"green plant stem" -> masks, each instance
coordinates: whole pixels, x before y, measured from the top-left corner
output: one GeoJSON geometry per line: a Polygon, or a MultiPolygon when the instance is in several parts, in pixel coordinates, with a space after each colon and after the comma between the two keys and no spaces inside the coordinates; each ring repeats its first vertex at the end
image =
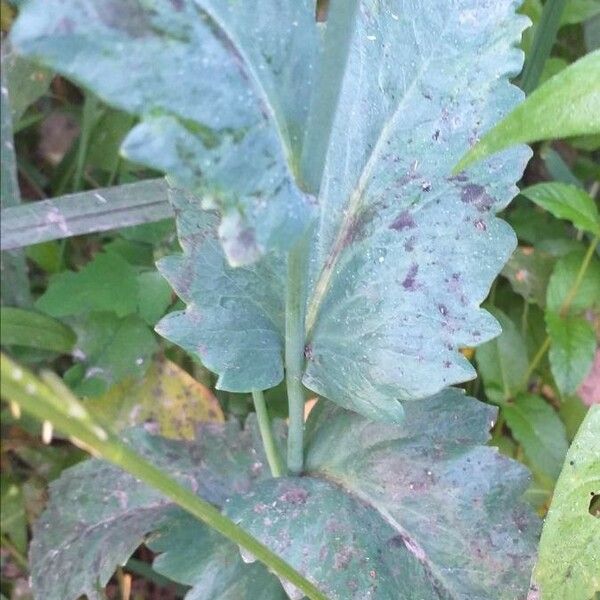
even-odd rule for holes
{"type": "Polygon", "coordinates": [[[546,0],[535,34],[532,46],[526,60],[521,79],[521,87],[528,96],[537,87],[546,61],[550,55],[553,46],[559,29],[562,15],[566,4],[566,0],[546,0]]]}
{"type": "Polygon", "coordinates": [[[359,0],[329,0],[327,24],[324,42],[323,59],[319,67],[319,77],[314,89],[303,146],[300,168],[302,183],[311,194],[318,194],[331,132],[336,112],[340,90],[347,60],[359,0]]]}
{"type": "Polygon", "coordinates": [[[263,445],[271,472],[273,477],[281,477],[283,473],[282,465],[277,447],[275,443],[263,391],[253,391],[252,394],[260,432],[263,445]]]}
{"type": "Polygon", "coordinates": [[[286,381],[289,409],[289,423],[287,461],[288,471],[294,475],[300,474],[303,469],[304,405],[304,396],[302,382],[304,359],[305,332],[304,325],[304,304],[306,281],[306,262],[307,240],[301,240],[291,251],[288,256],[288,269],[286,295],[285,354],[286,381]]]}
{"type": "MultiPolygon", "coordinates": [[[[568,311],[573,300],[578,292],[584,277],[600,239],[597,235],[592,241],[585,255],[575,280],[567,296],[561,305],[559,312],[560,316],[565,316],[568,311]]],[[[526,386],[531,376],[536,369],[550,347],[551,341],[547,335],[544,341],[536,353],[529,366],[525,375],[523,384],[526,386]]]]}
{"type": "Polygon", "coordinates": [[[73,192],[81,191],[86,159],[92,131],[96,123],[98,116],[98,101],[94,95],[89,92],[86,92],[84,101],[80,136],[77,150],[75,171],[73,182],[73,192]]]}
{"type": "Polygon", "coordinates": [[[43,422],[49,421],[57,429],[68,435],[73,443],[99,457],[113,463],[162,493],[182,508],[248,552],[272,571],[298,588],[312,600],[328,600],[317,588],[282,559],[207,502],[147,461],[95,419],[91,417],[85,408],[71,393],[57,376],[49,372],[42,374],[43,381],[7,357],[2,354],[1,363],[1,393],[3,397],[18,404],[26,411],[43,422]]]}
{"type": "Polygon", "coordinates": [[[573,285],[567,296],[562,304],[559,312],[561,316],[565,316],[569,310],[572,302],[579,290],[579,288],[587,271],[596,248],[600,240],[599,236],[593,237],[593,239],[585,255],[573,285]]]}
{"type": "Polygon", "coordinates": [[[2,535],[0,538],[0,546],[10,553],[13,559],[18,565],[22,569],[26,572],[30,571],[27,559],[18,549],[6,536],[2,535]]]}

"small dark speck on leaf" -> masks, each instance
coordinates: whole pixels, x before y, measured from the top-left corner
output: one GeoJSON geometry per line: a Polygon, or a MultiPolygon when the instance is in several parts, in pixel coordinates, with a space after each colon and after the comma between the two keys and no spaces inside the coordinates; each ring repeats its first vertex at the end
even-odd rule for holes
{"type": "Polygon", "coordinates": [[[405,229],[415,228],[416,224],[411,214],[407,211],[402,211],[398,216],[393,222],[389,228],[397,231],[401,231],[405,229]]]}

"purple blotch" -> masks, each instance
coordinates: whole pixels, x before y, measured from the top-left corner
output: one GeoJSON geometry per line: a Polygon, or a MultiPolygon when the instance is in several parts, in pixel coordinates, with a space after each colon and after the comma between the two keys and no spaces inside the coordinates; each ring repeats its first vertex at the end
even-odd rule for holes
{"type": "Polygon", "coordinates": [[[476,207],[479,212],[485,212],[490,210],[494,203],[494,199],[489,195],[481,185],[471,183],[466,185],[462,188],[461,197],[462,203],[471,204],[476,207]]]}
{"type": "Polygon", "coordinates": [[[389,228],[397,231],[401,231],[405,229],[415,228],[416,224],[411,214],[407,211],[402,211],[390,226],[389,228]]]}
{"type": "Polygon", "coordinates": [[[418,270],[418,265],[415,263],[413,263],[410,268],[403,282],[402,281],[402,286],[407,290],[414,291],[416,288],[416,277],[418,270]]]}

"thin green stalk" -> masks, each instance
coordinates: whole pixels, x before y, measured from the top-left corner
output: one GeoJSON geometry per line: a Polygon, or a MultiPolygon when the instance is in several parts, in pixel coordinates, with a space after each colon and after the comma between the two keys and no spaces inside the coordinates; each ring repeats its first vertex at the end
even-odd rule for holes
{"type": "Polygon", "coordinates": [[[258,390],[252,392],[253,399],[259,427],[263,445],[271,472],[273,477],[281,477],[283,473],[279,452],[275,443],[268,413],[263,392],[258,390]]]}
{"type": "Polygon", "coordinates": [[[43,381],[7,357],[2,354],[1,363],[1,396],[17,404],[41,421],[50,423],[59,430],[68,435],[72,442],[94,455],[113,463],[162,493],[182,508],[248,552],[272,571],[298,588],[312,600],[328,600],[319,590],[286,562],[208,503],[146,460],[90,415],[86,409],[71,393],[57,376],[49,372],[42,374],[43,381]]]}
{"type": "Polygon", "coordinates": [[[98,100],[92,93],[86,92],[83,108],[81,130],[77,151],[75,172],[73,182],[73,192],[77,192],[81,190],[86,159],[92,131],[97,121],[98,115],[98,100]]]}
{"type": "MultiPolygon", "coordinates": [[[[597,235],[592,241],[585,255],[572,287],[561,305],[559,312],[560,316],[565,316],[568,311],[573,300],[578,292],[600,239],[597,235]]],[[[528,367],[527,371],[524,378],[523,384],[526,386],[531,376],[538,366],[550,346],[551,342],[550,337],[547,336],[535,355],[528,367]]]]}
{"type": "MultiPolygon", "coordinates": [[[[330,0],[323,53],[318,80],[314,90],[303,145],[300,167],[300,177],[305,190],[312,194],[318,195],[333,123],[335,118],[342,81],[351,41],[353,27],[359,0],[330,0]]],[[[304,304],[306,291],[308,241],[312,236],[307,232],[305,238],[290,251],[288,258],[288,272],[286,290],[286,332],[285,355],[286,380],[289,408],[289,426],[287,460],[288,471],[292,474],[301,474],[303,467],[304,402],[302,379],[304,365],[305,331],[305,308],[304,304]]]]}
{"type": "Polygon", "coordinates": [[[538,85],[546,61],[549,57],[557,35],[560,25],[562,14],[566,4],[566,0],[547,0],[544,5],[541,17],[536,30],[532,46],[526,60],[521,79],[521,87],[528,96],[538,85]]]}
{"type": "Polygon", "coordinates": [[[574,283],[569,293],[562,304],[559,313],[563,316],[568,312],[569,308],[577,293],[589,266],[590,263],[596,248],[600,240],[600,239],[597,235],[592,241],[585,255],[580,268],[578,272],[574,283]]]}
{"type": "Polygon", "coordinates": [[[0,546],[6,550],[11,555],[13,559],[17,564],[23,571],[28,572],[29,568],[28,562],[25,556],[21,552],[6,536],[2,535],[0,538],[0,546]]]}
{"type": "Polygon", "coordinates": [[[303,240],[292,249],[288,256],[288,271],[286,293],[286,327],[285,354],[286,382],[289,407],[289,423],[287,461],[288,471],[294,475],[300,474],[303,469],[304,405],[304,396],[302,384],[302,379],[304,364],[305,329],[304,318],[304,305],[306,282],[306,263],[307,241],[303,240]]]}

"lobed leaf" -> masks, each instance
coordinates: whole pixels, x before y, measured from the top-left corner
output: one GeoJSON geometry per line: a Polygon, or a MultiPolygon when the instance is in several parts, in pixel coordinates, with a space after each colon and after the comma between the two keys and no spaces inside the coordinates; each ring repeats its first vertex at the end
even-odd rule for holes
{"type": "MultiPolygon", "coordinates": [[[[516,243],[510,229],[493,215],[510,201],[527,153],[513,150],[458,178],[451,175],[452,164],[470,142],[473,132],[484,128],[516,104],[520,94],[506,79],[520,68],[522,55],[512,48],[526,22],[514,14],[515,2],[484,3],[477,0],[464,0],[459,3],[425,1],[405,6],[396,0],[360,3],[352,30],[319,195],[320,219],[312,234],[307,312],[304,384],[312,390],[370,418],[400,420],[403,412],[398,400],[416,400],[476,374],[458,348],[480,344],[500,333],[496,321],[478,306],[516,243]]],[[[276,385],[282,378],[283,323],[281,317],[285,260],[277,252],[242,273],[227,268],[213,241],[217,237],[214,220],[198,215],[197,201],[174,199],[185,256],[161,262],[161,271],[189,305],[187,312],[167,317],[157,328],[162,334],[200,356],[204,363],[219,374],[218,386],[234,392],[276,385]],[[225,339],[217,340],[216,331],[226,331],[225,339]]]]}
{"type": "Polygon", "coordinates": [[[83,1],[45,0],[26,4],[10,35],[19,52],[41,61],[91,89],[108,103],[143,118],[126,139],[122,150],[129,159],[166,172],[176,183],[197,192],[206,204],[218,207],[222,214],[220,236],[232,264],[249,264],[270,248],[286,249],[305,230],[311,211],[311,200],[293,181],[312,85],[312,71],[319,46],[313,0],[266,0],[258,11],[252,2],[235,3],[206,0],[141,1],[87,0],[83,1]]]}
{"type": "Polygon", "coordinates": [[[462,158],[454,170],[458,172],[475,162],[515,144],[535,142],[546,139],[557,139],[585,135],[600,134],[600,87],[596,84],[600,77],[600,49],[586,55],[547,81],[535,91],[507,117],[492,129],[462,158]]]}
{"type": "Polygon", "coordinates": [[[435,397],[406,405],[406,419],[401,427],[369,421],[363,417],[325,403],[311,413],[308,427],[306,466],[308,478],[260,481],[249,493],[227,504],[227,513],[317,582],[331,599],[394,598],[403,597],[485,599],[493,588],[501,599],[522,597],[527,586],[537,526],[528,508],[518,500],[527,483],[522,469],[490,448],[482,447],[495,410],[465,397],[456,390],[448,390],[435,397]]]}
{"type": "MultiPolygon", "coordinates": [[[[401,427],[374,422],[325,402],[311,412],[307,440],[307,477],[267,479],[266,461],[255,444],[260,443],[253,423],[242,433],[234,423],[203,425],[195,442],[177,442],[150,436],[139,430],[130,435],[137,450],[218,506],[315,583],[330,600],[412,597],[484,600],[494,588],[500,600],[523,597],[528,585],[538,527],[537,519],[520,498],[528,482],[524,469],[485,445],[494,409],[468,398],[457,390],[448,390],[435,397],[407,405],[407,418],[401,427]]],[[[67,471],[52,487],[49,507],[35,530],[32,548],[32,575],[35,593],[49,600],[74,600],[81,592],[97,599],[96,585],[104,585],[116,565],[123,563],[143,540],[159,555],[153,567],[159,572],[191,587],[187,599],[237,598],[279,600],[285,597],[279,584],[259,564],[243,565],[237,549],[195,522],[134,479],[94,459],[67,471]]],[[[299,598],[297,591],[285,584],[289,598],[299,598]]]]}
{"type": "MultiPolygon", "coordinates": [[[[189,527],[192,518],[160,494],[121,470],[94,458],[68,470],[50,486],[51,500],[41,519],[36,524],[30,550],[33,589],[36,596],[50,600],[76,600],[84,593],[90,600],[103,599],[101,591],[119,565],[124,564],[139,545],[151,538],[150,534],[164,529],[170,536],[181,520],[189,527]]],[[[250,430],[243,432],[233,423],[222,425],[205,424],[201,429],[197,440],[192,442],[175,441],[149,435],[143,429],[133,430],[126,436],[136,451],[214,504],[222,505],[226,497],[249,488],[254,479],[264,477],[268,470],[261,454],[254,449],[253,436],[250,430]]],[[[195,520],[191,530],[204,532],[197,541],[216,539],[213,545],[218,546],[220,540],[195,520]]],[[[237,548],[224,540],[229,552],[228,562],[241,562],[237,548]]],[[[254,569],[266,584],[272,577],[258,564],[254,569]]],[[[187,555],[188,545],[173,548],[187,555]]],[[[207,576],[204,585],[219,585],[207,576]]],[[[213,559],[213,564],[219,565],[218,553],[213,559]]],[[[194,552],[202,551],[202,546],[194,546],[194,552]]]]}
{"type": "Polygon", "coordinates": [[[556,486],[552,502],[543,528],[538,559],[532,578],[532,589],[529,596],[530,600],[553,598],[568,598],[572,600],[588,600],[600,591],[600,574],[597,567],[600,556],[600,520],[597,513],[592,514],[594,500],[598,499],[600,487],[600,407],[592,405],[569,450],[561,473],[556,486]]]}

